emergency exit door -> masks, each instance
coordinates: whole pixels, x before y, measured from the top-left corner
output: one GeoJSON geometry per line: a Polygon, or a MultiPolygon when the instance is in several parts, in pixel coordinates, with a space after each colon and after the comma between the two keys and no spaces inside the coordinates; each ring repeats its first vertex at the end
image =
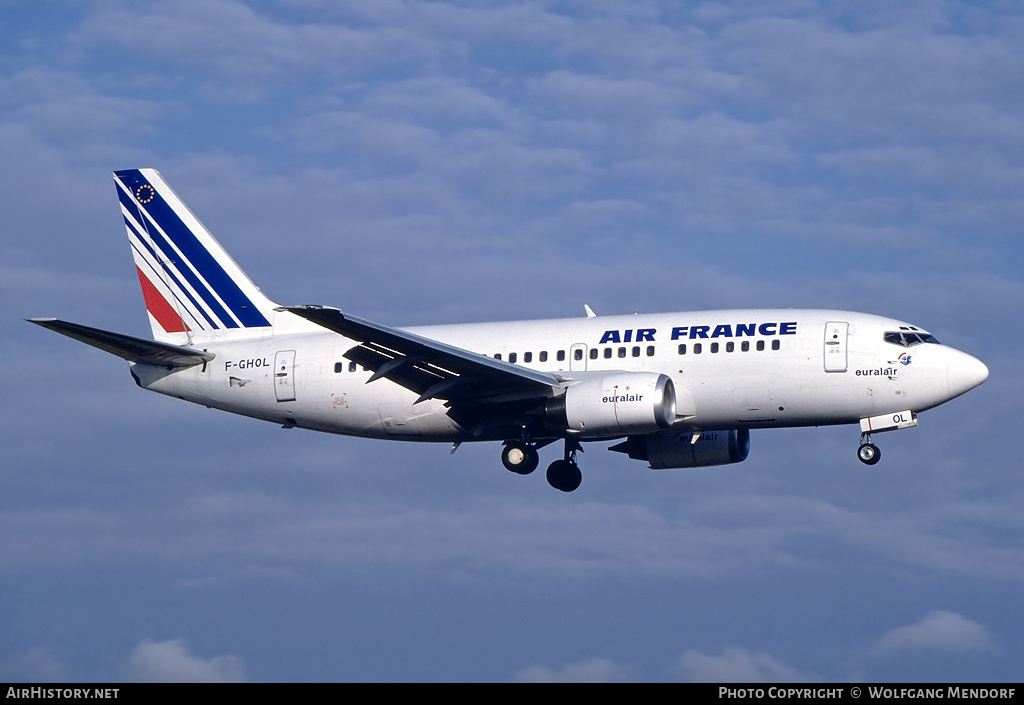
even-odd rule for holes
{"type": "Polygon", "coordinates": [[[277,402],[295,401],[294,387],[294,374],[295,350],[284,350],[276,352],[274,368],[274,383],[277,402]]]}
{"type": "Polygon", "coordinates": [[[828,322],[825,327],[824,338],[824,371],[832,373],[846,372],[848,367],[848,322],[828,322]]]}
{"type": "Polygon", "coordinates": [[[588,346],[583,343],[572,344],[570,351],[570,371],[585,371],[587,367],[588,346]]]}

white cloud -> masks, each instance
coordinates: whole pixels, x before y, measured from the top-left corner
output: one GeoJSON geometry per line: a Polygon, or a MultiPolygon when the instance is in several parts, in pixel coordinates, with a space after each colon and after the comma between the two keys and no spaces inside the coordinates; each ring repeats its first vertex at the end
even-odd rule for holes
{"type": "Polygon", "coordinates": [[[184,641],[179,639],[157,642],[145,639],[133,651],[123,671],[123,679],[127,682],[194,682],[205,683],[228,682],[245,682],[245,669],[242,661],[238,656],[228,655],[203,659],[189,652],[184,641]]]}
{"type": "Polygon", "coordinates": [[[151,134],[147,123],[169,107],[145,100],[104,95],[76,73],[45,67],[30,67],[0,81],[0,120],[5,124],[24,124],[40,142],[63,150],[88,151],[134,134],[151,134]]]}
{"type": "Polygon", "coordinates": [[[991,636],[989,631],[984,625],[953,612],[938,610],[929,613],[917,623],[891,630],[874,646],[873,653],[882,654],[895,652],[926,651],[959,652],[985,650],[991,648],[991,636]]]}
{"type": "Polygon", "coordinates": [[[0,681],[13,682],[58,682],[66,679],[66,675],[62,664],[46,649],[35,648],[23,652],[10,655],[4,658],[0,658],[0,681]]]}
{"type": "Polygon", "coordinates": [[[766,653],[754,652],[738,647],[729,647],[719,656],[709,656],[697,650],[689,650],[683,654],[675,671],[682,676],[683,680],[690,682],[725,682],[729,683],[744,682],[750,683],[763,682],[806,682],[818,679],[806,676],[793,668],[781,663],[766,653]]]}
{"type": "MultiPolygon", "coordinates": [[[[427,571],[454,564],[476,571],[582,579],[600,575],[669,576],[708,579],[815,570],[835,563],[838,550],[848,567],[866,562],[886,570],[1023,579],[1020,550],[999,537],[1019,524],[1009,503],[941,503],[892,513],[890,504],[871,511],[795,494],[753,493],[748,488],[759,476],[739,469],[728,492],[720,488],[711,474],[687,476],[644,473],[615,485],[643,493],[659,491],[678,499],[676,506],[645,506],[638,502],[582,501],[567,504],[551,496],[479,498],[455,506],[433,506],[400,494],[387,502],[331,496],[307,497],[298,492],[272,494],[264,490],[204,491],[138,504],[134,509],[81,507],[11,509],[0,513],[0,570],[95,561],[115,565],[130,557],[186,562],[224,556],[224,566],[257,565],[272,569],[302,566],[402,566],[403,570],[427,571]],[[988,532],[992,537],[980,546],[957,535],[965,526],[988,532]],[[688,500],[678,494],[687,480],[707,485],[703,497],[688,500]]],[[[367,444],[352,441],[326,459],[319,455],[333,440],[313,441],[302,456],[309,468],[344,467],[369,482],[412,481],[401,469],[408,458],[430,464],[432,449],[403,447],[375,455],[377,467],[390,468],[386,476],[366,472],[367,444]]],[[[451,471],[468,472],[479,463],[497,464],[491,447],[463,451],[458,465],[445,468],[444,487],[461,482],[451,471]]],[[[515,490],[497,470],[492,478],[472,478],[479,492],[515,490]]],[[[624,460],[607,453],[587,465],[597,479],[602,467],[629,472],[624,460]]],[[[233,453],[223,461],[256,470],[263,467],[257,459],[233,453]]],[[[183,415],[167,422],[188,429],[187,417],[200,411],[167,405],[183,415]]],[[[177,463],[174,457],[154,462],[154,472],[166,472],[177,463]]],[[[543,477],[528,487],[544,491],[543,477]]],[[[253,426],[254,438],[267,432],[253,426]]]]}
{"type": "Polygon", "coordinates": [[[606,659],[592,658],[578,662],[564,665],[557,671],[541,665],[530,666],[519,671],[515,676],[514,680],[518,682],[545,683],[597,683],[620,682],[626,680],[630,680],[625,669],[606,659]]]}

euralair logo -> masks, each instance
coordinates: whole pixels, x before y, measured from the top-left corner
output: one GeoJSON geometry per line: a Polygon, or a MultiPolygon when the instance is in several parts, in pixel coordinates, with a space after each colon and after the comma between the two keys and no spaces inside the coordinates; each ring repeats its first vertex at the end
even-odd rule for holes
{"type": "Polygon", "coordinates": [[[904,352],[899,356],[897,361],[902,365],[906,366],[911,364],[911,355],[904,352]]]}
{"type": "Polygon", "coordinates": [[[641,401],[643,398],[643,394],[629,394],[629,387],[626,387],[626,391],[623,393],[619,393],[616,387],[611,396],[605,396],[601,399],[603,403],[610,403],[614,404],[619,403],[641,401]]]}

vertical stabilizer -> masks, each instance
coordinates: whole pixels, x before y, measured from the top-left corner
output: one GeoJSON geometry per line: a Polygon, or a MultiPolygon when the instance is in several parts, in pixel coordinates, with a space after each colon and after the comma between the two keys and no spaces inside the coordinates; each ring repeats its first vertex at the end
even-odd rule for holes
{"type": "Polygon", "coordinates": [[[158,341],[189,345],[195,338],[210,338],[210,332],[255,329],[262,334],[271,324],[275,304],[267,299],[154,169],[134,169],[114,172],[115,183],[154,337],[158,341]]]}

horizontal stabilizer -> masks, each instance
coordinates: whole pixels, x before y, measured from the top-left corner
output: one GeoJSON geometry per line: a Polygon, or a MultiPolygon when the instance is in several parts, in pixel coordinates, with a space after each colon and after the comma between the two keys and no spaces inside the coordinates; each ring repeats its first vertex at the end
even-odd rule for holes
{"type": "Polygon", "coordinates": [[[165,367],[189,367],[202,364],[214,359],[214,354],[193,349],[139,338],[63,321],[53,318],[35,318],[26,320],[110,353],[132,362],[165,367]]]}

